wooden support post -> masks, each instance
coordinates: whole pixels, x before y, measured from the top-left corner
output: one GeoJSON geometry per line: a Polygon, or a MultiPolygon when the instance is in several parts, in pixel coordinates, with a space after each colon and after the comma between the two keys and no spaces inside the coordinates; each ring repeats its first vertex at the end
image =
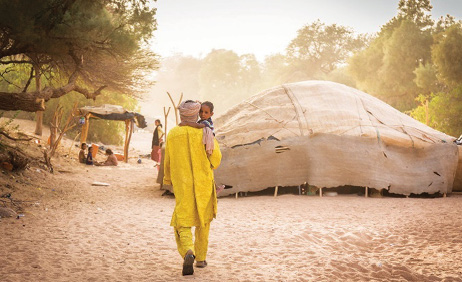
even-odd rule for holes
{"type": "Polygon", "coordinates": [[[238,192],[236,192],[235,197],[237,200],[238,198],[238,192]]]}
{"type": "Polygon", "coordinates": [[[179,114],[178,116],[179,108],[178,110],[180,103],[181,105],[181,102],[183,98],[183,93],[181,93],[181,95],[177,105],[174,103],[173,98],[172,98],[170,93],[168,91],[167,93],[171,101],[175,111],[176,125],[180,124],[179,123],[179,114]]]}
{"type": "Polygon", "coordinates": [[[274,197],[277,197],[278,191],[278,186],[276,186],[275,189],[274,193],[274,197]]]}
{"type": "Polygon", "coordinates": [[[299,196],[300,194],[301,196],[301,185],[298,185],[299,196]]]}
{"type": "Polygon", "coordinates": [[[443,193],[443,197],[446,198],[447,196],[447,194],[445,193],[443,193]]]}
{"type": "Polygon", "coordinates": [[[85,119],[84,124],[82,127],[81,139],[79,140],[81,141],[80,144],[85,143],[86,143],[86,141],[90,124],[89,123],[91,116],[90,112],[89,114],[85,115],[85,119]]]}
{"type": "Polygon", "coordinates": [[[134,122],[133,120],[129,120],[127,124],[127,120],[126,123],[127,125],[128,123],[128,137],[126,137],[124,153],[124,159],[125,163],[128,163],[129,151],[129,147],[133,130],[134,130],[134,122]]]}
{"type": "Polygon", "coordinates": [[[164,134],[165,136],[164,140],[168,139],[167,138],[167,121],[168,115],[170,111],[171,107],[170,106],[166,112],[166,107],[163,108],[164,112],[164,119],[165,117],[164,126],[164,132],[165,132],[164,134]]]}
{"type": "Polygon", "coordinates": [[[323,195],[322,190],[322,186],[319,191],[321,192],[319,193],[320,197],[323,197],[322,193],[323,195]]]}
{"type": "Polygon", "coordinates": [[[368,195],[368,188],[366,185],[365,190],[365,196],[367,199],[368,195]]]}
{"type": "MultiPolygon", "coordinates": [[[[71,154],[71,152],[73,148],[74,144],[76,140],[79,136],[81,133],[78,133],[75,137],[73,141],[70,146],[68,154],[69,157],[71,154]]],[[[80,143],[79,149],[81,148],[81,144],[80,143]]]]}
{"type": "Polygon", "coordinates": [[[128,142],[127,144],[129,133],[130,128],[129,124],[130,122],[129,120],[125,120],[126,127],[125,128],[125,134],[124,151],[124,161],[127,162],[128,162],[128,147],[127,149],[128,142]]]}

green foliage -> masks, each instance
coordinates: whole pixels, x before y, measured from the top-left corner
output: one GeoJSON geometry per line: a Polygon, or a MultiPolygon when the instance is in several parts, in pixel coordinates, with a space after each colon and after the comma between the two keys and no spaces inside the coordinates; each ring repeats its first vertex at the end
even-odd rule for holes
{"type": "Polygon", "coordinates": [[[462,28],[460,24],[454,24],[445,31],[435,36],[437,42],[432,48],[432,59],[438,71],[439,77],[441,81],[449,85],[455,85],[462,84],[462,28]]]}
{"type": "Polygon", "coordinates": [[[296,38],[292,40],[287,49],[287,58],[293,73],[300,72],[308,79],[317,78],[322,74],[326,74],[332,71],[340,65],[345,63],[347,58],[354,52],[359,50],[365,45],[365,38],[354,35],[352,30],[346,27],[334,24],[330,25],[326,25],[318,20],[309,25],[305,25],[302,29],[298,30],[296,38]]]}
{"type": "Polygon", "coordinates": [[[412,109],[415,105],[415,99],[420,91],[419,87],[415,84],[416,75],[415,71],[420,65],[430,62],[431,58],[431,52],[432,37],[430,31],[424,31],[420,29],[417,24],[409,20],[404,19],[399,22],[399,25],[394,24],[394,29],[389,27],[385,29],[374,39],[369,47],[363,51],[355,55],[350,61],[349,71],[354,79],[356,79],[360,88],[369,93],[376,96],[395,107],[401,110],[407,110],[412,109]]]}
{"type": "Polygon", "coordinates": [[[325,78],[326,80],[335,82],[346,85],[351,87],[356,88],[356,83],[349,73],[346,67],[342,67],[344,68],[338,68],[327,74],[325,78]]]}
{"type": "Polygon", "coordinates": [[[239,85],[239,81],[241,70],[240,58],[235,52],[228,50],[219,49],[221,50],[212,50],[203,60],[200,71],[199,78],[200,90],[199,94],[201,100],[209,100],[216,104],[216,107],[223,109],[223,107],[240,102],[238,96],[241,96],[239,85]]]}
{"type": "Polygon", "coordinates": [[[430,63],[425,64],[420,63],[418,67],[414,70],[415,78],[414,83],[415,81],[416,86],[420,88],[423,93],[428,94],[433,92],[437,92],[441,87],[441,86],[438,82],[437,76],[437,72],[433,65],[430,63]]]}
{"type": "Polygon", "coordinates": [[[390,102],[396,105],[402,105],[401,108],[407,110],[413,106],[413,102],[418,93],[418,89],[414,82],[415,76],[414,71],[419,65],[419,63],[427,63],[430,59],[430,48],[432,41],[430,33],[421,31],[415,23],[405,20],[403,20],[399,28],[395,30],[387,41],[384,46],[384,51],[383,64],[381,70],[381,79],[383,79],[385,89],[382,89],[382,93],[388,91],[395,94],[387,97],[390,102]],[[393,99],[397,93],[400,101],[393,99]]]}
{"type": "Polygon", "coordinates": [[[400,0],[398,4],[398,17],[412,22],[416,24],[419,29],[424,29],[429,28],[433,25],[433,21],[430,13],[433,7],[431,5],[429,0],[400,0]]]}
{"type": "MultiPolygon", "coordinates": [[[[459,86],[448,93],[441,92],[431,95],[428,106],[429,126],[445,133],[449,135],[457,137],[462,134],[462,87],[459,86]]],[[[426,108],[424,103],[421,105],[414,109],[411,113],[412,117],[424,123],[426,118],[426,108]]],[[[419,96],[422,103],[427,97],[424,96],[419,96]]]]}
{"type": "Polygon", "coordinates": [[[30,0],[17,1],[0,0],[0,59],[4,62],[12,62],[0,69],[0,73],[6,69],[10,69],[9,78],[2,81],[12,85],[8,86],[7,92],[21,92],[30,76],[31,65],[38,67],[40,71],[37,75],[47,77],[41,87],[47,86],[54,88],[67,83],[71,75],[78,69],[79,76],[77,83],[88,90],[98,88],[105,85],[107,90],[114,93],[123,93],[135,96],[142,87],[148,84],[142,76],[144,72],[156,69],[157,59],[155,54],[146,50],[145,44],[156,28],[155,10],[148,1],[126,0],[47,0],[40,1],[30,0]],[[11,72],[17,72],[16,77],[11,72]]]}

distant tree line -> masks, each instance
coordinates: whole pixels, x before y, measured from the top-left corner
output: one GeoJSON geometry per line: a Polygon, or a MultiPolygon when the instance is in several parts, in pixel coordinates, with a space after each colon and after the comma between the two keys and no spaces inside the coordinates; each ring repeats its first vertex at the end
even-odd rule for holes
{"type": "Polygon", "coordinates": [[[334,81],[357,88],[381,99],[394,107],[435,128],[453,136],[462,135],[462,27],[461,22],[449,15],[442,17],[435,22],[431,17],[432,7],[429,0],[399,0],[397,15],[382,26],[379,33],[372,35],[356,35],[351,28],[334,24],[326,25],[318,20],[301,28],[294,39],[288,44],[284,53],[267,56],[263,62],[259,62],[253,54],[239,55],[229,50],[213,50],[203,58],[178,55],[163,59],[157,79],[158,83],[154,90],[157,95],[166,95],[162,91],[166,89],[179,92],[188,92],[199,97],[214,102],[219,113],[249,97],[265,89],[285,83],[314,79],[334,81]]]}

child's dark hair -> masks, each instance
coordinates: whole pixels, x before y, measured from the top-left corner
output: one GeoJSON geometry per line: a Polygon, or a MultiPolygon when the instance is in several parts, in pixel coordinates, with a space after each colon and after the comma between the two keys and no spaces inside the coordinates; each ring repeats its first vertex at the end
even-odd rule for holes
{"type": "Polygon", "coordinates": [[[83,149],[85,148],[83,147],[88,145],[86,143],[82,143],[81,145],[81,149],[83,149]]]}
{"type": "Polygon", "coordinates": [[[211,112],[215,111],[214,110],[214,106],[213,103],[209,101],[206,101],[204,102],[200,105],[205,105],[209,107],[211,112]]]}
{"type": "Polygon", "coordinates": [[[158,122],[160,127],[162,127],[162,125],[160,119],[156,119],[155,122],[158,122]]]}
{"type": "Polygon", "coordinates": [[[109,155],[112,155],[113,153],[111,149],[106,149],[106,153],[109,155]]]}

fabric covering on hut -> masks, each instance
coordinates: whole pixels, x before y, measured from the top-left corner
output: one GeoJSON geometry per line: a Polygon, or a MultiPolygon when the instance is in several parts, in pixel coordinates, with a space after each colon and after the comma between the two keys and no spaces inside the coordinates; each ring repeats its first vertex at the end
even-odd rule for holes
{"type": "Polygon", "coordinates": [[[233,188],[223,190],[220,195],[227,195],[243,191],[257,191],[276,186],[297,186],[306,182],[320,188],[327,188],[348,185],[384,189],[392,193],[405,195],[427,193],[450,193],[453,189],[453,183],[460,183],[461,174],[458,170],[459,149],[453,142],[455,138],[433,129],[400,112],[382,101],[356,89],[336,83],[324,81],[306,81],[282,85],[262,92],[235,106],[214,120],[218,140],[222,149],[223,159],[221,166],[215,171],[216,182],[233,188]]]}

